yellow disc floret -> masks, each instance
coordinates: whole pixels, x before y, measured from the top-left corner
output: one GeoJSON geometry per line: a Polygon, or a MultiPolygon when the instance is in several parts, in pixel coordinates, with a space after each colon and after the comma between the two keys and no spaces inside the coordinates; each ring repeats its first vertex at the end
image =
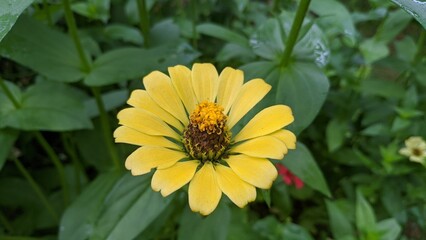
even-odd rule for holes
{"type": "Polygon", "coordinates": [[[206,160],[213,161],[219,160],[224,154],[228,146],[229,146],[231,133],[226,126],[227,117],[224,113],[224,108],[214,103],[205,101],[197,105],[195,109],[190,116],[190,122],[184,132],[184,137],[183,142],[188,153],[195,159],[206,161],[206,160]]]}

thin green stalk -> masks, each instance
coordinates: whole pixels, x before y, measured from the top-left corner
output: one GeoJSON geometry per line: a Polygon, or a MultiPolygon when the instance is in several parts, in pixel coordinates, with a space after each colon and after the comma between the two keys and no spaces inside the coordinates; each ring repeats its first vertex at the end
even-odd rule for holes
{"type": "Polygon", "coordinates": [[[146,1],[144,0],[137,0],[137,4],[139,13],[140,24],[140,30],[143,36],[144,40],[144,47],[147,48],[148,48],[150,44],[149,39],[149,29],[150,25],[149,20],[149,13],[146,6],[146,1]]]}
{"type": "Polygon", "coordinates": [[[190,3],[192,12],[191,16],[192,22],[192,44],[195,49],[197,48],[197,34],[196,27],[198,20],[197,2],[199,0],[191,0],[190,3]]]}
{"type": "Polygon", "coordinates": [[[49,26],[53,26],[53,23],[51,13],[48,5],[47,0],[43,0],[43,9],[45,12],[47,20],[49,26]]]}
{"type": "Polygon", "coordinates": [[[19,103],[15,98],[12,93],[6,85],[4,80],[0,77],[0,85],[3,91],[12,102],[15,107],[16,108],[20,108],[20,104],[19,103]]]}
{"type": "Polygon", "coordinates": [[[9,221],[0,210],[0,223],[2,224],[9,234],[13,234],[14,233],[14,229],[10,222],[9,221]]]}
{"type": "Polygon", "coordinates": [[[423,52],[426,40],[426,30],[422,29],[417,43],[417,49],[416,54],[413,61],[416,63],[421,60],[421,59],[424,55],[423,52]]]}
{"type": "Polygon", "coordinates": [[[55,167],[58,173],[60,182],[62,186],[64,202],[65,206],[68,205],[69,201],[69,188],[66,180],[64,167],[56,153],[55,153],[53,149],[44,137],[39,131],[35,131],[34,134],[36,138],[39,143],[43,148],[48,155],[55,167]]]}
{"type": "Polygon", "coordinates": [[[59,222],[59,217],[53,207],[50,203],[40,187],[35,181],[30,174],[21,163],[17,157],[13,156],[12,158],[14,162],[18,169],[25,178],[29,183],[38,197],[46,208],[48,212],[55,221],[59,222]]]}
{"type": "Polygon", "coordinates": [[[114,165],[117,170],[121,170],[122,169],[116,148],[115,147],[114,148],[111,128],[109,123],[108,118],[101,95],[99,89],[100,88],[91,88],[93,94],[95,98],[99,111],[102,130],[104,137],[105,142],[110,155],[114,165]]]}
{"type": "Polygon", "coordinates": [[[88,178],[86,174],[82,165],[77,156],[76,150],[74,145],[73,145],[71,137],[66,133],[62,133],[61,136],[62,141],[64,145],[65,150],[71,159],[73,163],[74,167],[75,180],[76,184],[76,188],[77,192],[80,192],[81,188],[81,180],[80,182],[81,177],[87,180],[88,178]]]}
{"type": "Polygon", "coordinates": [[[280,65],[283,67],[287,66],[289,64],[291,55],[294,47],[296,43],[298,36],[300,30],[311,0],[301,0],[289,34],[289,36],[285,45],[285,49],[282,57],[280,65]]]}
{"type": "Polygon", "coordinates": [[[274,0],[273,3],[273,12],[278,13],[280,9],[281,1],[279,0],[274,0]]]}
{"type": "Polygon", "coordinates": [[[76,48],[78,52],[83,69],[83,71],[88,72],[90,71],[90,65],[86,57],[86,55],[82,46],[78,33],[76,22],[73,14],[71,8],[70,0],[63,0],[64,9],[66,22],[70,33],[73,40],[76,48]]]}

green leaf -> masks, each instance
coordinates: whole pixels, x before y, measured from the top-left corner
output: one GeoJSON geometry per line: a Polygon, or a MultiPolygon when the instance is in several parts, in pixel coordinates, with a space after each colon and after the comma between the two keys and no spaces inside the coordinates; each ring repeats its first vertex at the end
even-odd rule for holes
{"type": "Polygon", "coordinates": [[[411,15],[426,29],[426,3],[421,1],[403,0],[392,0],[392,1],[411,15]]]}
{"type": "Polygon", "coordinates": [[[306,229],[296,224],[290,223],[289,223],[284,226],[282,239],[291,240],[313,240],[312,236],[309,233],[306,229]]]}
{"type": "Polygon", "coordinates": [[[405,95],[405,89],[402,84],[393,81],[389,81],[374,79],[367,79],[361,82],[360,90],[362,94],[369,95],[379,96],[387,98],[397,98],[402,99],[405,95]]]}
{"type": "Polygon", "coordinates": [[[373,37],[379,42],[388,43],[394,39],[402,30],[404,30],[411,20],[412,19],[410,15],[405,12],[401,10],[397,10],[388,14],[388,15],[383,23],[379,28],[377,31],[376,35],[373,37]]]}
{"type": "Polygon", "coordinates": [[[163,211],[170,203],[174,195],[164,198],[158,193],[151,190],[150,185],[151,174],[136,177],[129,174],[126,174],[117,181],[117,173],[111,173],[108,175],[103,175],[90,186],[67,210],[62,219],[61,223],[59,239],[65,240],[70,239],[74,240],[87,239],[133,239],[140,233],[146,229],[163,211]]]}
{"type": "Polygon", "coordinates": [[[323,175],[321,171],[310,152],[303,143],[298,142],[295,150],[291,150],[285,157],[281,164],[285,165],[285,166],[305,183],[314,189],[319,191],[329,197],[332,197],[328,187],[323,175]]]}
{"type": "Polygon", "coordinates": [[[103,204],[108,193],[109,193],[120,176],[117,172],[112,172],[103,174],[97,177],[67,209],[63,215],[60,223],[59,234],[59,239],[66,240],[68,239],[73,240],[77,240],[88,239],[91,235],[95,224],[101,213],[103,204]]]}
{"type": "Polygon", "coordinates": [[[180,223],[180,227],[178,231],[178,240],[196,240],[200,239],[207,240],[223,240],[227,239],[228,231],[228,227],[230,223],[231,217],[231,213],[227,205],[222,202],[215,210],[213,213],[205,217],[201,216],[197,213],[192,212],[189,208],[186,208],[181,218],[180,223]]]}
{"type": "Polygon", "coordinates": [[[21,16],[13,28],[0,44],[0,55],[13,60],[24,66],[28,67],[52,80],[63,82],[75,82],[82,78],[84,74],[81,69],[80,60],[73,43],[68,36],[49,27],[36,20],[26,16],[21,16]]]}
{"type": "Polygon", "coordinates": [[[90,18],[90,19],[101,20],[105,23],[108,21],[109,17],[110,4],[110,0],[88,0],[88,1],[73,3],[72,8],[72,10],[81,15],[90,18]]]}
{"type": "Polygon", "coordinates": [[[367,64],[371,64],[376,61],[381,59],[389,55],[389,50],[387,47],[386,43],[378,41],[373,38],[374,39],[368,39],[364,41],[360,44],[360,50],[367,64]]]}
{"type": "MultiPolygon", "coordinates": [[[[321,108],[327,96],[329,88],[329,83],[328,79],[321,70],[314,63],[309,63],[295,62],[279,73],[279,77],[277,85],[276,100],[277,103],[285,104],[291,107],[295,118],[294,122],[290,125],[292,130],[299,133],[308,126],[310,125],[317,115],[321,108]]],[[[268,79],[266,80],[274,86],[274,84],[270,82],[275,79],[268,79]]],[[[279,72],[279,69],[274,70],[279,72]]]]}
{"type": "Polygon", "coordinates": [[[182,45],[171,44],[146,50],[134,47],[127,47],[113,50],[102,55],[95,60],[92,70],[83,81],[90,86],[101,86],[120,82],[136,78],[141,79],[145,75],[154,70],[165,70],[168,66],[172,66],[176,64],[185,64],[190,62],[199,55],[191,48],[187,45],[182,45]]]}
{"type": "Polygon", "coordinates": [[[34,1],[32,0],[2,0],[4,1],[0,1],[0,21],[1,25],[0,30],[0,43],[2,40],[11,29],[22,12],[34,1]]]}
{"type": "Polygon", "coordinates": [[[0,129],[0,146],[2,146],[2,151],[0,151],[0,172],[15,142],[18,137],[19,132],[15,130],[11,129],[0,129]]]}
{"type": "Polygon", "coordinates": [[[112,24],[105,27],[104,30],[106,36],[112,39],[122,40],[123,41],[135,44],[140,45],[143,43],[143,38],[140,31],[136,28],[130,26],[119,24],[112,24]]]}
{"type": "Polygon", "coordinates": [[[375,230],[376,222],[375,213],[374,215],[373,209],[372,207],[364,197],[360,190],[357,190],[356,197],[356,225],[358,230],[363,232],[365,233],[370,232],[375,230]]]}
{"type": "Polygon", "coordinates": [[[327,31],[330,35],[334,36],[338,34],[343,34],[344,37],[349,39],[351,43],[355,43],[356,39],[356,30],[352,19],[351,14],[348,10],[343,4],[338,1],[334,0],[325,0],[321,1],[312,1],[310,7],[311,10],[320,16],[318,20],[319,24],[324,27],[325,31],[327,31]]]}
{"type": "MultiPolygon", "coordinates": [[[[125,103],[129,96],[129,92],[126,88],[121,90],[116,90],[112,91],[102,94],[102,100],[104,104],[106,112],[112,110],[121,106],[125,103]]],[[[93,98],[90,99],[85,101],[85,105],[86,111],[89,117],[91,118],[95,117],[99,115],[99,108],[97,107],[96,100],[93,98]]]]}
{"type": "MultiPolygon", "coordinates": [[[[0,104],[0,128],[9,127],[24,130],[37,130],[62,131],[91,128],[92,125],[86,113],[82,99],[86,96],[79,90],[65,84],[43,81],[29,87],[24,93],[20,94],[18,88],[10,83],[7,84],[12,87],[11,89],[20,105],[20,108],[16,108],[10,100],[1,101],[0,104]]],[[[2,92],[0,92],[0,99],[6,99],[2,92]]]]}
{"type": "Polygon", "coordinates": [[[340,209],[338,207],[335,203],[326,200],[327,211],[330,219],[331,230],[333,235],[334,239],[342,239],[347,236],[352,236],[354,235],[354,231],[346,213],[345,213],[340,209]]]}
{"type": "Polygon", "coordinates": [[[271,207],[271,193],[270,189],[266,190],[264,189],[262,189],[260,190],[263,198],[269,208],[271,207]]]}
{"type": "Polygon", "coordinates": [[[216,24],[208,23],[204,23],[199,25],[196,27],[197,32],[226,41],[232,43],[238,44],[240,46],[244,47],[249,48],[249,44],[248,39],[244,36],[240,34],[230,30],[222,26],[216,24]]]}
{"type": "Polygon", "coordinates": [[[326,136],[327,144],[329,151],[329,152],[333,152],[342,146],[342,145],[344,141],[347,128],[347,127],[346,123],[340,120],[334,119],[332,119],[327,125],[326,132],[326,136]]]}
{"type": "Polygon", "coordinates": [[[400,239],[398,238],[402,230],[401,226],[398,223],[395,219],[386,219],[377,223],[377,229],[381,234],[380,239],[383,240],[393,240],[400,239]]]}

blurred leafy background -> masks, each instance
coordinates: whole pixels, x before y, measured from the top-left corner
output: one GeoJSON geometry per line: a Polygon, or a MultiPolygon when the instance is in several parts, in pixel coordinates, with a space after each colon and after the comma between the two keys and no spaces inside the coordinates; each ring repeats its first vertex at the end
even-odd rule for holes
{"type": "Polygon", "coordinates": [[[366,240],[426,239],[426,165],[412,162],[398,153],[409,136],[426,136],[425,114],[426,110],[426,2],[419,0],[368,1],[306,0],[295,1],[201,0],[0,0],[0,239],[61,239],[65,240],[102,239],[308,239],[366,240]],[[278,103],[291,105],[296,119],[291,128],[298,136],[297,148],[279,162],[305,183],[301,189],[287,184],[279,176],[270,191],[259,191],[258,199],[243,209],[239,209],[224,198],[212,216],[203,217],[189,211],[185,190],[165,198],[150,189],[150,176],[133,177],[123,170],[124,160],[134,148],[113,143],[112,132],[117,126],[116,114],[123,106],[132,89],[142,88],[141,78],[153,70],[166,71],[168,66],[179,64],[190,66],[195,62],[212,62],[220,69],[230,66],[244,70],[245,79],[264,78],[274,89],[238,124],[240,129],[259,109],[278,103]]]}

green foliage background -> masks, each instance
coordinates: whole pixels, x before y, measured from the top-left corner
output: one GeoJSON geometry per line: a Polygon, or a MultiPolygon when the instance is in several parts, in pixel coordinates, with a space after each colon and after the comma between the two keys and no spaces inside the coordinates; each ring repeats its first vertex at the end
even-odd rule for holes
{"type": "Polygon", "coordinates": [[[165,0],[5,0],[0,3],[0,239],[58,239],[66,240],[95,239],[315,239],[362,240],[426,239],[426,165],[411,162],[398,153],[408,136],[426,137],[425,113],[426,109],[426,3],[422,1],[398,0],[387,1],[285,0],[279,1],[165,0]],[[302,190],[286,185],[279,176],[270,191],[259,191],[257,200],[241,210],[224,197],[215,212],[206,218],[190,211],[185,188],[165,198],[150,188],[150,175],[134,177],[123,170],[124,160],[134,147],[113,144],[112,132],[117,126],[116,116],[133,89],[142,88],[141,78],[153,70],[166,71],[167,67],[179,64],[190,66],[195,62],[213,62],[219,70],[227,66],[242,69],[246,80],[263,77],[274,89],[236,127],[241,127],[262,108],[279,103],[290,105],[296,120],[289,128],[298,135],[297,149],[292,151],[280,162],[306,183],[302,190]]]}

